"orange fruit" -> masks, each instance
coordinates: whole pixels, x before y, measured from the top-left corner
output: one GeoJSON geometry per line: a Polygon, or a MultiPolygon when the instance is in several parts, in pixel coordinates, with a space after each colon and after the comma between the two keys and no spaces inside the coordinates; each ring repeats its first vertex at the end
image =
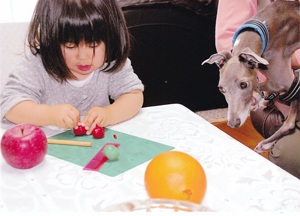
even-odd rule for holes
{"type": "Polygon", "coordinates": [[[160,154],[153,158],[151,162],[147,166],[144,179],[146,189],[148,194],[151,198],[172,199],[188,201],[196,203],[200,203],[204,197],[206,191],[207,183],[205,173],[202,167],[198,161],[189,155],[185,153],[177,151],[169,151],[160,154]]]}

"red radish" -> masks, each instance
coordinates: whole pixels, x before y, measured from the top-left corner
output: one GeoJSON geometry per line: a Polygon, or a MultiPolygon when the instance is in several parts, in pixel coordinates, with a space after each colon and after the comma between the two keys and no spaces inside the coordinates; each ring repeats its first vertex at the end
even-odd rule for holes
{"type": "Polygon", "coordinates": [[[32,124],[19,124],[7,130],[3,135],[1,142],[1,151],[3,156],[7,163],[13,167],[20,169],[28,169],[40,164],[43,160],[46,154],[48,145],[46,136],[43,130],[37,126],[32,124]]]}
{"type": "Polygon", "coordinates": [[[92,132],[92,134],[94,137],[95,138],[103,138],[105,133],[105,132],[104,128],[100,127],[96,124],[96,126],[92,132]]]}
{"type": "Polygon", "coordinates": [[[86,134],[87,131],[84,126],[80,125],[78,125],[76,130],[74,126],[73,131],[76,136],[77,135],[82,135],[86,134]]]}

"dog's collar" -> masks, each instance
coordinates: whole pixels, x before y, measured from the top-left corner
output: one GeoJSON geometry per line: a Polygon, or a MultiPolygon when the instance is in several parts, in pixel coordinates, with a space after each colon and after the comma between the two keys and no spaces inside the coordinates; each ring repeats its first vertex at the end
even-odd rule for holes
{"type": "Polygon", "coordinates": [[[287,102],[291,101],[292,100],[295,98],[300,89],[300,72],[299,70],[295,71],[297,70],[294,71],[295,77],[291,86],[287,92],[282,95],[279,95],[279,100],[281,100],[287,102]]]}
{"type": "Polygon", "coordinates": [[[233,46],[234,46],[236,39],[239,34],[243,29],[250,28],[254,29],[258,32],[261,37],[262,41],[262,45],[261,56],[265,51],[269,43],[269,34],[267,26],[261,21],[256,19],[251,19],[244,23],[235,33],[233,37],[233,46]]]}
{"type": "Polygon", "coordinates": [[[265,96],[263,91],[261,89],[258,83],[256,90],[257,89],[258,92],[263,99],[266,100],[270,101],[277,97],[279,94],[278,92],[272,92],[269,96],[265,96]]]}
{"type": "Polygon", "coordinates": [[[263,98],[266,100],[272,100],[277,97],[278,97],[278,99],[285,102],[289,102],[295,99],[300,90],[300,71],[298,70],[296,71],[295,69],[294,74],[295,76],[293,82],[291,86],[287,92],[283,94],[281,94],[278,92],[273,92],[267,97],[265,97],[263,92],[258,84],[257,89],[262,98],[263,98]]]}

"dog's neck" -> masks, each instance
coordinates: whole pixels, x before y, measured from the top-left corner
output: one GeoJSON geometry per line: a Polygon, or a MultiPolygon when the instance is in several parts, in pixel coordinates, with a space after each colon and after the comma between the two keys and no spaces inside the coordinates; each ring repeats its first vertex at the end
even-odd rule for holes
{"type": "MultiPolygon", "coordinates": [[[[238,56],[242,51],[246,47],[248,47],[259,56],[261,55],[262,46],[262,42],[261,37],[257,32],[253,31],[244,31],[239,34],[235,42],[232,53],[233,56],[238,56]]],[[[272,78],[273,76],[269,74],[266,74],[259,69],[257,71],[257,76],[259,83],[260,88],[261,90],[270,92],[269,89],[268,85],[269,85],[271,81],[272,84],[272,78]]],[[[292,69],[291,69],[292,79],[290,82],[293,82],[293,80],[295,76],[292,69]]],[[[288,90],[290,85],[285,89],[288,90]]]]}
{"type": "Polygon", "coordinates": [[[259,56],[261,55],[262,43],[261,38],[259,34],[253,31],[244,31],[246,32],[241,32],[238,36],[234,44],[232,55],[235,56],[240,54],[242,50],[248,47],[259,56]]]}
{"type": "Polygon", "coordinates": [[[260,55],[261,55],[264,53],[268,46],[269,42],[269,33],[268,28],[265,24],[265,23],[257,19],[251,19],[247,21],[241,26],[241,27],[237,29],[233,37],[233,45],[235,45],[237,37],[238,37],[241,32],[245,31],[250,32],[254,32],[260,35],[260,38],[262,43],[262,47],[260,55]]]}

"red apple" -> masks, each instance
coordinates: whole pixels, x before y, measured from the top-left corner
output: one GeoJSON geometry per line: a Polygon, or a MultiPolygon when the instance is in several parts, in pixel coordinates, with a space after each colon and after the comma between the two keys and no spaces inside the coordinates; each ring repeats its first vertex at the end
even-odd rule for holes
{"type": "Polygon", "coordinates": [[[1,151],[3,156],[7,163],[13,167],[20,169],[28,169],[33,167],[37,165],[42,162],[46,154],[48,145],[46,136],[42,129],[35,125],[31,124],[19,124],[7,130],[3,135],[1,142],[1,151]]]}
{"type": "Polygon", "coordinates": [[[100,127],[96,124],[96,127],[93,129],[92,134],[94,138],[103,138],[105,134],[105,132],[104,128],[100,127]]]}

